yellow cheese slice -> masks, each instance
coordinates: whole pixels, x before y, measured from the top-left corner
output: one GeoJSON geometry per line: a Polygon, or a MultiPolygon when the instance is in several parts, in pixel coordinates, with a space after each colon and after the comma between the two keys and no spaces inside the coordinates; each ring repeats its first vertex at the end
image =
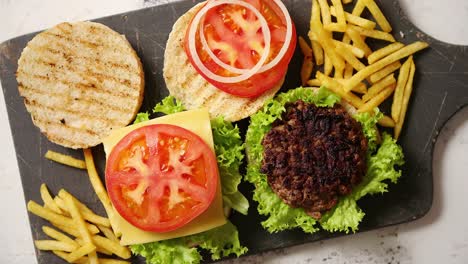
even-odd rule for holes
{"type": "MultiPolygon", "coordinates": [[[[127,222],[116,210],[109,217],[112,226],[116,234],[121,234],[121,244],[126,245],[139,244],[163,240],[185,236],[202,232],[226,224],[226,219],[223,212],[223,207],[220,182],[218,178],[218,187],[215,199],[206,211],[188,224],[174,231],[163,233],[154,233],[141,230],[127,222]]],[[[107,157],[115,145],[126,135],[137,128],[154,124],[169,124],[178,126],[186,129],[200,136],[210,147],[214,152],[214,146],[208,109],[200,109],[187,111],[165,116],[148,121],[129,126],[115,131],[108,137],[103,140],[104,149],[107,157]]]]}

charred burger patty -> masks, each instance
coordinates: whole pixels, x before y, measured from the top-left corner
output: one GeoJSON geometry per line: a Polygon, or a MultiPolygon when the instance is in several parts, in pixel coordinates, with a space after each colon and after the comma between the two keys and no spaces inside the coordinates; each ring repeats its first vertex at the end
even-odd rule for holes
{"type": "Polygon", "coordinates": [[[366,171],[366,159],[367,143],[360,124],[355,120],[339,105],[332,108],[320,107],[300,101],[286,105],[286,110],[282,117],[274,122],[272,128],[265,136],[262,142],[264,152],[261,172],[267,175],[268,183],[275,193],[286,203],[291,206],[304,208],[308,214],[317,219],[321,217],[322,213],[328,211],[337,204],[339,196],[349,194],[354,186],[360,183],[366,171]]]}

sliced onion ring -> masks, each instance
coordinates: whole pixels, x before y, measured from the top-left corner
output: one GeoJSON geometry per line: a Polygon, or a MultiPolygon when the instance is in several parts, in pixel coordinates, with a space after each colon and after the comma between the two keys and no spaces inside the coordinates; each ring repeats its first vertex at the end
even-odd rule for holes
{"type": "MultiPolygon", "coordinates": [[[[285,55],[289,47],[291,41],[292,35],[292,22],[291,18],[287,9],[284,5],[281,0],[273,0],[278,6],[282,11],[286,21],[286,31],[285,40],[282,47],[276,57],[271,61],[267,64],[262,66],[257,73],[261,73],[266,71],[276,66],[281,60],[285,55]]],[[[233,73],[242,74],[246,73],[250,71],[250,69],[243,69],[235,67],[225,63],[216,56],[210,49],[205,36],[203,33],[203,30],[200,29],[200,39],[203,47],[214,62],[221,67],[233,73]]],[[[264,16],[260,14],[262,17],[264,16]]]]}
{"type": "Polygon", "coordinates": [[[188,41],[190,53],[194,62],[201,72],[214,81],[224,83],[237,83],[248,79],[257,73],[266,61],[269,55],[271,40],[271,33],[266,20],[256,8],[250,4],[239,0],[220,0],[218,1],[212,1],[207,3],[196,15],[193,20],[189,29],[188,41]],[[215,74],[203,64],[196,50],[195,37],[201,19],[211,8],[224,4],[229,4],[240,5],[252,11],[260,21],[265,44],[264,50],[261,57],[255,66],[250,69],[246,70],[246,72],[234,77],[228,77],[215,74]]]}

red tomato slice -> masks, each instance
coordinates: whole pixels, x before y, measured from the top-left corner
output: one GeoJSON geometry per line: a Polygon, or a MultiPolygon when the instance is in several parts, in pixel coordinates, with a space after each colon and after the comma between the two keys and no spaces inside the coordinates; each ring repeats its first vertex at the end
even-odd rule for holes
{"type": "MultiPolygon", "coordinates": [[[[242,69],[252,68],[260,59],[264,45],[263,34],[257,17],[249,9],[235,4],[225,4],[211,9],[206,13],[202,25],[208,45],[213,53],[223,62],[231,66],[242,69]]],[[[211,79],[204,74],[194,62],[188,47],[188,29],[185,41],[185,50],[189,59],[196,70],[210,83],[222,91],[241,97],[256,97],[276,86],[285,75],[296,46],[296,30],[293,22],[292,26],[293,34],[287,52],[279,63],[274,67],[264,72],[256,74],[244,81],[237,83],[222,83],[211,79]]],[[[272,0],[244,0],[257,8],[267,21],[271,34],[270,54],[265,64],[273,60],[282,48],[286,35],[286,20],[281,10],[272,0]]],[[[196,35],[196,46],[197,52],[204,66],[217,75],[226,76],[234,76],[239,75],[229,71],[215,63],[204,49],[198,33],[196,35]]]]}
{"type": "Polygon", "coordinates": [[[114,148],[109,156],[106,167],[106,186],[112,203],[121,216],[133,225],[143,230],[155,232],[166,232],[174,230],[188,223],[205,211],[210,205],[215,196],[218,182],[218,174],[216,158],[209,146],[197,135],[183,128],[172,125],[158,124],[139,128],[126,135],[114,148]]]}

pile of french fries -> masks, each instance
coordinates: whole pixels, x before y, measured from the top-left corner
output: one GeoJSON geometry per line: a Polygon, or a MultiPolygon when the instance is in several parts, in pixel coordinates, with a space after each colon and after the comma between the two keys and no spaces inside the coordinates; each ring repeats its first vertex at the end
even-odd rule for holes
{"type": "Polygon", "coordinates": [[[374,113],[374,109],[382,103],[393,94],[391,116],[385,116],[378,122],[381,126],[394,127],[394,136],[397,140],[402,128],[412,90],[415,65],[411,55],[429,46],[424,42],[418,41],[408,45],[397,42],[390,33],[393,29],[374,0],[357,0],[351,13],[344,12],[344,4],[350,4],[354,0],[331,0],[331,6],[328,0],[312,0],[312,7],[309,36],[311,46],[300,36],[299,42],[304,58],[301,74],[302,85],[314,87],[324,86],[339,95],[360,112],[374,113]],[[373,51],[366,42],[367,37],[391,43],[383,48],[373,51]],[[323,71],[316,71],[315,78],[310,79],[314,66],[314,61],[317,66],[323,65],[323,71]],[[376,22],[361,16],[366,7],[376,22]],[[399,61],[405,57],[409,57],[403,64],[399,61]]]}
{"type": "MultiPolygon", "coordinates": [[[[43,232],[52,239],[48,240],[35,240],[36,249],[52,251],[56,255],[69,263],[84,263],[119,264],[130,263],[128,261],[99,257],[97,253],[110,256],[114,255],[124,259],[130,259],[131,253],[127,247],[120,245],[119,232],[112,229],[109,218],[103,217],[96,214],[84,204],[66,190],[62,189],[58,192],[58,195],[53,198],[49,192],[45,184],[41,184],[40,192],[44,205],[42,206],[33,201],[29,201],[27,205],[28,211],[50,222],[55,228],[47,226],[42,227],[43,232]]],[[[93,187],[98,197],[101,201],[108,215],[112,215],[114,210],[111,204],[107,193],[96,171],[92,155],[90,149],[84,150],[85,161],[77,162],[70,157],[59,153],[52,154],[52,160],[56,160],[56,157],[65,164],[73,166],[77,164],[81,169],[82,165],[81,162],[85,163],[93,187]]]]}

